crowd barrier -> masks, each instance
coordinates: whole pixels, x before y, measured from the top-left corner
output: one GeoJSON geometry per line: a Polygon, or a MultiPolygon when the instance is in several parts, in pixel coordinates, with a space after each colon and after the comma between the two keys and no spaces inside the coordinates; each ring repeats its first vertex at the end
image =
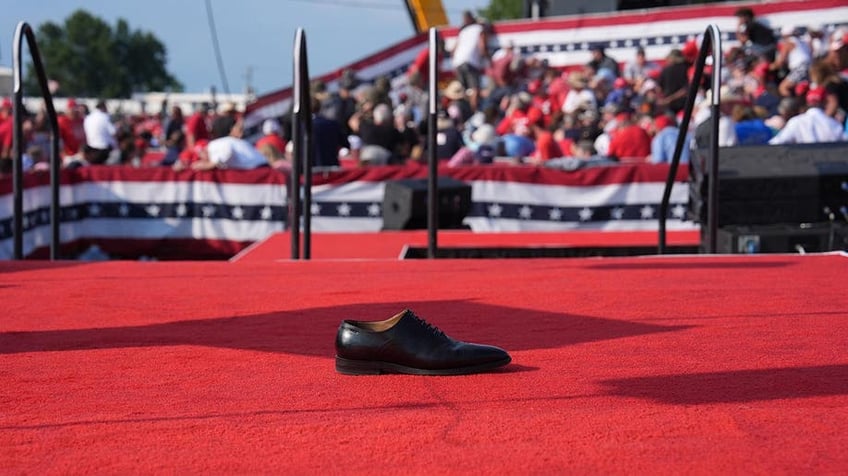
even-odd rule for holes
{"type": "MultiPolygon", "coordinates": [[[[111,255],[132,258],[142,256],[192,259],[229,257],[254,242],[287,228],[287,176],[269,167],[247,171],[224,170],[176,172],[168,168],[146,168],[95,166],[61,171],[60,239],[66,258],[81,247],[96,244],[111,255]]],[[[473,232],[597,230],[657,230],[657,215],[668,171],[668,165],[630,164],[567,171],[540,167],[491,165],[441,169],[438,173],[471,184],[472,204],[464,222],[473,232]]],[[[345,169],[318,172],[313,176],[311,214],[313,232],[379,232],[383,226],[382,207],[385,186],[388,181],[427,177],[427,167],[415,165],[345,169]]],[[[34,171],[24,176],[24,256],[41,257],[49,245],[50,195],[48,173],[34,171]]],[[[3,177],[0,181],[0,260],[13,257],[12,179],[3,177]]],[[[671,197],[667,224],[669,230],[695,229],[697,225],[685,220],[688,191],[686,166],[679,169],[671,197]]]]}

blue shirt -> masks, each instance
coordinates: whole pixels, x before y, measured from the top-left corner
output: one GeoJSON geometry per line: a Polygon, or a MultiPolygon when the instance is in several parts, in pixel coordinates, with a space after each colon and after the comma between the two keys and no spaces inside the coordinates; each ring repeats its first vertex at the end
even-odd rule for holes
{"type": "MultiPolygon", "coordinates": [[[[671,163],[678,138],[679,132],[678,127],[668,126],[659,131],[652,140],[651,147],[651,163],[671,163]]],[[[681,153],[680,160],[681,163],[689,163],[690,149],[689,145],[690,139],[687,134],[681,153]]]]}
{"type": "Polygon", "coordinates": [[[735,127],[738,145],[760,145],[767,144],[773,135],[772,129],[765,125],[764,120],[755,119],[738,122],[735,127]]]}

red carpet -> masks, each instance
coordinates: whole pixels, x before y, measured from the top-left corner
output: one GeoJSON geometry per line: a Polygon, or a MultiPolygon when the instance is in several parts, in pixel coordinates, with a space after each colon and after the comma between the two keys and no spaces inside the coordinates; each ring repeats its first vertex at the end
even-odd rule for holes
{"type": "Polygon", "coordinates": [[[91,263],[0,262],[0,467],[5,474],[131,473],[488,474],[636,473],[641,474],[835,474],[848,472],[848,295],[844,290],[848,258],[839,255],[771,256],[748,257],[689,257],[585,259],[194,263],[103,262],[91,263]],[[372,376],[348,377],[333,372],[333,337],[341,318],[384,318],[408,306],[455,337],[500,345],[512,353],[514,363],[499,372],[461,377],[372,376]]]}

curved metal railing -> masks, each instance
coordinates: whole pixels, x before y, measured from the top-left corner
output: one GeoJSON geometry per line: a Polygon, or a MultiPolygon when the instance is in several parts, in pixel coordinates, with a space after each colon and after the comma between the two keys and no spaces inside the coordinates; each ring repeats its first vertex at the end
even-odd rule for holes
{"type": "Polygon", "coordinates": [[[658,254],[664,254],[666,249],[666,221],[671,192],[674,184],[682,151],[684,146],[688,128],[694,106],[694,101],[700,85],[707,56],[710,52],[713,60],[711,110],[711,130],[708,171],[707,240],[706,253],[715,253],[717,241],[718,175],[718,128],[720,113],[720,97],[722,58],[720,31],[716,25],[710,25],[705,32],[695,66],[695,73],[690,83],[683,117],[679,126],[679,132],[659,211],[659,238],[658,254]]]}
{"type": "Polygon", "coordinates": [[[15,32],[13,44],[13,73],[14,77],[13,124],[14,129],[13,138],[13,259],[23,259],[23,151],[24,145],[22,125],[23,120],[22,55],[23,39],[26,38],[33,65],[45,105],[51,132],[50,169],[51,200],[50,207],[51,226],[50,259],[55,261],[58,257],[60,243],[59,230],[61,207],[59,189],[61,162],[59,151],[59,134],[58,121],[47,79],[33,30],[27,22],[19,22],[15,32]]]}
{"type": "Polygon", "coordinates": [[[289,227],[291,235],[291,259],[300,259],[300,216],[303,215],[303,259],[311,259],[311,195],[313,166],[312,141],[313,122],[309,79],[306,37],[303,29],[299,28],[296,33],[294,46],[293,111],[292,133],[293,151],[289,198],[289,227]],[[301,207],[301,176],[303,176],[303,201],[301,207]]]}

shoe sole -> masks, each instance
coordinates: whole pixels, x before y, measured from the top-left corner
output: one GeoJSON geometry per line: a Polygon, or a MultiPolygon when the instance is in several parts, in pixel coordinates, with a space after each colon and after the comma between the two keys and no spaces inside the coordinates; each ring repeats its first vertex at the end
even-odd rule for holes
{"type": "Polygon", "coordinates": [[[407,374],[416,375],[463,375],[483,372],[506,365],[512,361],[510,357],[497,361],[489,362],[472,366],[442,369],[424,369],[405,366],[388,362],[374,361],[352,360],[343,358],[336,356],[335,370],[342,374],[351,375],[407,374]]]}

